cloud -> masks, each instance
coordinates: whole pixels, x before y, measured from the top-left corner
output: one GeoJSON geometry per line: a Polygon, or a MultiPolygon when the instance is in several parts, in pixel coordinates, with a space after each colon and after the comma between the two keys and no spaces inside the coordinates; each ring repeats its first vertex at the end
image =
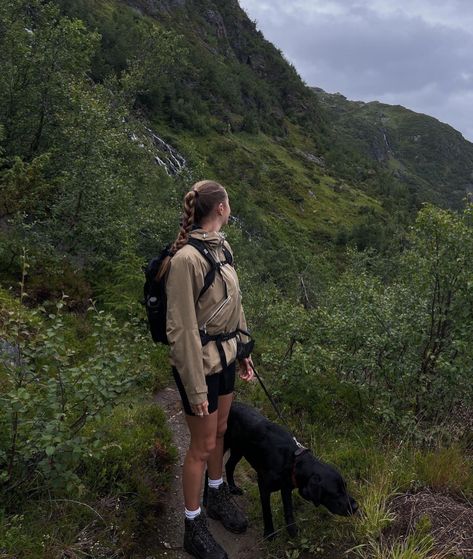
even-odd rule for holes
{"type": "Polygon", "coordinates": [[[473,47],[473,4],[465,0],[400,0],[396,3],[380,0],[297,0],[287,3],[283,0],[264,1],[258,0],[241,0],[241,5],[258,24],[265,36],[279,47],[309,85],[315,85],[332,92],[339,91],[351,99],[378,100],[406,106],[414,110],[432,115],[460,130],[468,139],[473,139],[472,127],[466,124],[473,121],[473,107],[472,101],[473,81],[471,59],[473,47]]]}

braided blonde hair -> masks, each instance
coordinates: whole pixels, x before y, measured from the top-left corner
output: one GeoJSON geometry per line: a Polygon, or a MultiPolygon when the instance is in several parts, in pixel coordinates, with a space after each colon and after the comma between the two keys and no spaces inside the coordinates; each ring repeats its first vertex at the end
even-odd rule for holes
{"type": "Polygon", "coordinates": [[[177,253],[187,242],[193,225],[198,223],[209,215],[216,205],[226,200],[228,196],[224,187],[217,182],[209,180],[203,180],[194,184],[184,197],[184,211],[178,235],[170,249],[170,256],[164,260],[157,278],[158,280],[166,274],[169,268],[171,257],[177,253]]]}

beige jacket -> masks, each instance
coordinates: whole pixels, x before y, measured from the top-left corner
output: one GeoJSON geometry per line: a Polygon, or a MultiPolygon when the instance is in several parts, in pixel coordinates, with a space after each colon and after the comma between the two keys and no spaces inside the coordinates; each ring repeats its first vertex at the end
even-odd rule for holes
{"type": "MultiPolygon", "coordinates": [[[[209,262],[192,245],[186,245],[172,257],[166,284],[167,304],[167,336],[169,341],[171,362],[177,369],[182,379],[190,404],[199,404],[207,399],[207,387],[204,376],[219,372],[222,368],[221,361],[216,344],[213,340],[202,348],[199,329],[206,329],[210,335],[231,332],[239,328],[246,330],[246,322],[241,303],[241,294],[237,275],[233,266],[226,264],[221,267],[221,275],[217,270],[214,282],[198,301],[198,296],[204,284],[204,279],[209,269],[209,262]],[[225,299],[225,282],[227,289],[227,299],[225,299]]],[[[220,233],[207,232],[202,229],[195,229],[189,235],[205,242],[216,260],[224,261],[223,244],[231,252],[228,244],[220,233]]],[[[237,339],[233,338],[222,343],[228,365],[235,360],[237,339]]]]}

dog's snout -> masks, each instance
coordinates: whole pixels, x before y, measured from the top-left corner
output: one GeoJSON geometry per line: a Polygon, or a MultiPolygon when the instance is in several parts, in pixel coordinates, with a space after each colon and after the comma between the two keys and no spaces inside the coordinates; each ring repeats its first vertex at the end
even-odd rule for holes
{"type": "Polygon", "coordinates": [[[350,508],[351,514],[355,514],[358,510],[359,509],[358,505],[356,501],[352,500],[350,504],[350,508]]]}

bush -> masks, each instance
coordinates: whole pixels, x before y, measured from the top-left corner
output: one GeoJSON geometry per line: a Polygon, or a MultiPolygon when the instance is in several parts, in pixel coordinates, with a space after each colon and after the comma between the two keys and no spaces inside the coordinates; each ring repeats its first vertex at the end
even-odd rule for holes
{"type": "Polygon", "coordinates": [[[81,469],[81,478],[91,493],[98,495],[117,495],[131,493],[137,495],[141,507],[158,506],[170,481],[171,467],[176,457],[176,450],[172,446],[170,433],[167,428],[164,412],[156,404],[149,402],[129,401],[128,403],[117,406],[107,418],[86,428],[84,433],[101,441],[101,448],[91,456],[84,457],[81,469]]]}
{"type": "Polygon", "coordinates": [[[328,291],[323,302],[316,311],[315,321],[318,325],[312,344],[316,361],[320,369],[334,371],[339,381],[356,386],[361,399],[386,421],[414,425],[416,421],[442,421],[458,404],[471,405],[473,398],[470,370],[473,357],[468,339],[473,323],[470,300],[473,283],[473,229],[469,224],[471,207],[462,216],[427,205],[419,214],[411,233],[409,246],[398,260],[396,275],[386,282],[370,270],[369,263],[354,253],[353,264],[328,291]]]}
{"type": "Polygon", "coordinates": [[[128,395],[133,387],[151,376],[147,344],[128,322],[119,325],[112,316],[91,306],[89,310],[89,335],[83,340],[78,340],[68,326],[68,318],[65,312],[65,300],[29,311],[3,292],[0,301],[0,338],[1,342],[0,375],[0,422],[2,435],[0,451],[1,473],[1,490],[5,497],[12,497],[17,487],[44,489],[48,487],[73,492],[82,488],[75,471],[82,460],[103,448],[99,437],[85,434],[84,427],[106,415],[128,395]]]}

